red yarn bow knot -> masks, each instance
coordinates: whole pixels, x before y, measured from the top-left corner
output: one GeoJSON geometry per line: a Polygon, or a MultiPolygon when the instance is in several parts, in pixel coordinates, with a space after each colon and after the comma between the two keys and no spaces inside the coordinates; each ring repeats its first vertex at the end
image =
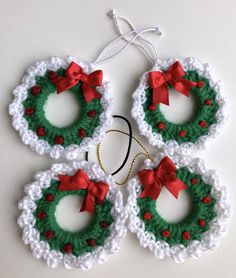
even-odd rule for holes
{"type": "Polygon", "coordinates": [[[185,74],[185,73],[180,63],[177,61],[165,72],[156,71],[154,72],[149,72],[149,82],[150,86],[152,89],[152,106],[156,106],[157,104],[162,103],[168,105],[169,105],[169,93],[167,84],[174,88],[177,91],[185,95],[185,96],[189,96],[191,89],[197,85],[197,83],[186,79],[182,78],[185,74]]]}
{"type": "Polygon", "coordinates": [[[82,89],[84,97],[87,103],[94,99],[100,99],[101,95],[96,91],[95,87],[97,86],[101,86],[102,84],[103,73],[102,70],[98,70],[91,73],[90,74],[84,73],[82,68],[77,64],[73,62],[72,62],[66,70],[65,75],[66,76],[54,76],[51,78],[51,82],[56,86],[57,92],[58,93],[60,93],[71,88],[81,81],[82,83],[82,89]]]}
{"type": "Polygon", "coordinates": [[[87,191],[84,201],[81,207],[80,211],[86,211],[90,213],[93,213],[95,208],[95,199],[97,199],[98,203],[102,203],[105,198],[108,191],[109,187],[106,183],[100,182],[96,182],[89,180],[89,179],[88,175],[81,169],[76,172],[74,176],[60,175],[59,176],[60,183],[59,188],[59,190],[67,190],[65,191],[75,190],[86,189],[87,191]]]}
{"type": "Polygon", "coordinates": [[[145,169],[138,172],[138,175],[141,182],[144,187],[144,188],[140,195],[140,198],[149,197],[155,201],[158,197],[162,189],[162,186],[165,186],[172,195],[176,198],[178,198],[179,192],[181,190],[186,189],[186,185],[179,179],[176,176],[176,167],[175,165],[170,158],[166,156],[160,162],[157,168],[153,170],[145,169]]]}

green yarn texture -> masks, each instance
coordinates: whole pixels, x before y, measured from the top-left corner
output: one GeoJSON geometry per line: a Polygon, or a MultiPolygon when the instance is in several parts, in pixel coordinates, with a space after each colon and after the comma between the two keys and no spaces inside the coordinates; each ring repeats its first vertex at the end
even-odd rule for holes
{"type": "MultiPolygon", "coordinates": [[[[37,207],[34,213],[36,219],[35,228],[39,231],[41,240],[48,241],[51,249],[59,251],[64,252],[64,247],[67,243],[72,245],[72,254],[78,256],[84,253],[88,252],[92,252],[95,246],[99,246],[103,246],[105,240],[110,234],[110,226],[113,222],[113,219],[111,215],[112,204],[106,199],[100,204],[95,204],[95,212],[91,224],[87,227],[77,232],[66,231],[59,226],[56,221],[55,214],[56,208],[60,200],[64,197],[70,195],[77,195],[86,197],[86,190],[80,189],[82,190],[62,191],[57,189],[60,183],[59,181],[52,180],[49,188],[43,190],[43,197],[36,202],[37,207]],[[52,231],[55,235],[50,239],[46,240],[45,235],[46,231],[52,231]],[[46,198],[47,194],[52,194],[54,198],[53,201],[48,201],[46,198]],[[46,213],[46,217],[42,219],[37,218],[38,213],[42,213],[46,213]],[[90,246],[87,241],[89,240],[95,240],[96,242],[94,246],[90,246]],[[102,227],[100,223],[104,223],[107,225],[102,227]]],[[[78,214],[86,212],[80,212],[78,207],[78,214]]]]}
{"type": "Polygon", "coordinates": [[[187,188],[187,192],[189,193],[192,200],[192,207],[190,212],[187,217],[178,223],[169,223],[164,220],[158,213],[156,209],[156,201],[148,197],[142,198],[138,198],[137,202],[140,209],[139,216],[145,224],[145,231],[150,232],[154,234],[157,241],[160,240],[164,240],[171,246],[178,244],[188,245],[189,241],[194,240],[200,241],[202,233],[206,232],[209,228],[209,223],[216,215],[213,209],[215,203],[215,199],[211,195],[211,186],[205,183],[201,178],[201,176],[191,173],[185,167],[177,170],[176,174],[178,178],[186,184],[187,188]],[[182,233],[187,230],[190,234],[190,240],[186,240],[182,237],[182,233]],[[203,197],[205,197],[208,196],[212,199],[210,203],[206,203],[202,202],[203,197]],[[152,218],[148,220],[144,218],[144,214],[148,212],[152,214],[152,218]],[[204,227],[199,226],[198,222],[201,218],[206,222],[204,227]],[[162,233],[167,229],[170,233],[169,237],[164,237],[162,233]],[[197,183],[194,185],[190,182],[193,178],[197,180],[197,183]]]}
{"type": "Polygon", "coordinates": [[[203,77],[198,75],[197,71],[186,71],[184,78],[195,82],[202,81],[204,85],[200,88],[194,87],[191,92],[192,95],[196,96],[198,108],[195,114],[189,121],[183,124],[175,124],[170,122],[166,120],[164,116],[160,110],[160,105],[157,105],[157,109],[154,111],[150,111],[147,107],[151,104],[152,94],[152,89],[150,88],[146,89],[146,101],[143,106],[145,113],[145,121],[151,125],[153,133],[160,133],[164,141],[165,142],[169,140],[175,140],[179,143],[190,142],[195,143],[199,137],[208,134],[208,129],[212,124],[216,123],[216,114],[219,107],[216,100],[216,92],[211,88],[209,84],[209,80],[203,77]],[[161,122],[165,124],[165,129],[159,129],[157,125],[161,122]],[[179,132],[183,129],[187,134],[183,137],[179,136],[179,132]],[[205,121],[207,125],[206,127],[202,127],[199,123],[201,121],[205,121]],[[203,102],[208,99],[212,100],[211,101],[211,105],[207,105],[203,102]]]}
{"type": "MultiPolygon", "coordinates": [[[[73,94],[80,105],[81,109],[79,117],[76,121],[69,126],[61,128],[57,127],[52,124],[46,119],[45,114],[44,107],[48,96],[56,91],[54,84],[50,80],[47,72],[45,76],[41,77],[37,76],[36,79],[36,86],[41,87],[41,91],[38,95],[34,95],[29,89],[27,98],[23,104],[25,109],[32,108],[34,111],[32,115],[25,114],[24,116],[28,123],[29,129],[35,132],[37,131],[37,128],[43,127],[45,130],[45,135],[39,137],[39,138],[47,141],[51,146],[55,144],[55,138],[61,135],[64,139],[63,146],[67,146],[71,144],[79,145],[83,139],[78,135],[78,131],[82,129],[86,131],[86,137],[92,137],[95,128],[100,125],[99,117],[103,110],[102,106],[99,99],[93,99],[91,102],[87,103],[84,98],[81,86],[81,82],[77,84],[69,90],[62,93],[68,93],[73,94]],[[89,117],[87,113],[94,110],[97,114],[93,117],[89,117]]],[[[65,71],[64,69],[60,69],[57,71],[57,75],[63,76],[65,71]]]]}

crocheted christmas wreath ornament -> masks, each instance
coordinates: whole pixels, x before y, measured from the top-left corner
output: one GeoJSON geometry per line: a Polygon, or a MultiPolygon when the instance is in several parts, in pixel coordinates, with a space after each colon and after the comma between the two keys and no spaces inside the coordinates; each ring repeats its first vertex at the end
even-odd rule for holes
{"type": "Polygon", "coordinates": [[[56,159],[60,158],[63,154],[68,159],[75,159],[80,152],[88,151],[101,141],[107,129],[111,124],[112,120],[111,109],[111,99],[109,95],[110,85],[107,81],[101,81],[101,73],[99,79],[98,86],[94,87],[88,86],[89,82],[94,83],[97,77],[94,73],[93,66],[84,62],[81,62],[70,56],[64,59],[53,57],[36,63],[27,69],[27,73],[24,77],[22,83],[13,91],[14,99],[8,110],[12,116],[12,122],[13,126],[19,133],[23,142],[31,147],[31,149],[41,155],[45,153],[56,159]],[[80,114],[78,119],[68,127],[60,128],[53,125],[45,116],[44,105],[49,95],[56,91],[54,78],[59,79],[59,86],[63,85],[64,81],[64,87],[68,89],[67,93],[73,94],[80,104],[81,108],[80,114]],[[73,86],[69,86],[72,79],[61,80],[68,70],[75,82],[73,86]],[[82,70],[77,73],[72,71],[71,65],[78,67],[74,71],[82,70]],[[85,90],[90,91],[90,97],[86,94],[85,90]],[[94,98],[95,93],[97,94],[94,98]]]}
{"type": "Polygon", "coordinates": [[[197,258],[201,256],[202,252],[216,247],[220,239],[225,233],[227,229],[227,221],[231,213],[230,207],[227,203],[226,188],[221,186],[218,178],[214,171],[207,170],[203,161],[199,159],[192,159],[184,157],[170,157],[176,171],[163,168],[163,162],[167,157],[162,153],[155,158],[154,161],[146,160],[144,165],[138,175],[129,181],[128,188],[129,194],[127,208],[129,212],[129,221],[128,226],[132,233],[136,233],[141,245],[154,253],[156,257],[160,259],[167,256],[173,259],[177,262],[183,262],[189,257],[197,258]],[[176,197],[178,196],[178,191],[182,189],[183,182],[192,199],[192,208],[188,216],[179,223],[168,223],[159,215],[156,209],[156,199],[163,185],[176,197]],[[151,179],[146,174],[142,177],[143,173],[153,174],[154,180],[153,184],[150,183],[151,179]],[[159,182],[163,183],[158,190],[159,182]],[[155,198],[152,198],[154,193],[155,198]]]}
{"type": "Polygon", "coordinates": [[[216,80],[212,69],[209,64],[201,64],[196,58],[187,58],[183,60],[169,59],[162,61],[158,61],[150,73],[145,73],[141,78],[139,85],[133,95],[134,101],[132,111],[132,115],[135,119],[138,125],[140,133],[148,138],[150,144],[160,148],[164,148],[167,153],[172,154],[176,151],[187,154],[190,149],[196,148],[200,149],[204,148],[209,138],[214,137],[221,128],[225,120],[224,112],[225,102],[221,95],[222,93],[222,87],[221,82],[216,80]],[[177,91],[187,96],[191,93],[197,98],[198,108],[194,116],[187,122],[183,124],[175,124],[168,121],[161,112],[159,103],[163,103],[169,105],[168,92],[168,88],[173,88],[177,91]],[[176,69],[178,63],[180,68],[176,69]]]}
{"type": "Polygon", "coordinates": [[[95,164],[90,164],[85,161],[80,162],[76,161],[70,166],[66,164],[55,164],[47,171],[37,173],[35,182],[25,186],[25,196],[19,203],[19,209],[22,211],[18,221],[19,226],[23,229],[23,240],[25,244],[30,246],[34,257],[39,258],[43,258],[50,267],[57,267],[60,262],[67,268],[81,268],[84,270],[91,268],[95,262],[102,263],[106,261],[108,255],[113,253],[119,249],[121,239],[125,236],[126,232],[125,222],[126,218],[126,213],[123,209],[123,205],[121,192],[116,187],[113,177],[106,174],[95,164]],[[77,232],[73,232],[65,230],[58,224],[55,217],[55,213],[58,202],[66,195],[75,195],[85,196],[81,210],[94,209],[94,216],[90,225],[84,229],[77,232]],[[82,189],[72,187],[80,185],[82,189]],[[99,199],[99,194],[103,194],[103,198],[99,199]],[[69,188],[65,189],[66,185],[69,188]]]}

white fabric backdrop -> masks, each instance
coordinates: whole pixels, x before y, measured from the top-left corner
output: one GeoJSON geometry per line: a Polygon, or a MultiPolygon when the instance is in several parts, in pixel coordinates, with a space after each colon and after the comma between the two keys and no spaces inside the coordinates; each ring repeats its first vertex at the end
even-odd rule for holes
{"type": "MultiPolygon", "coordinates": [[[[231,117],[222,135],[215,140],[207,151],[193,154],[204,158],[208,167],[215,168],[228,188],[234,208],[236,190],[234,185],[235,173],[234,169],[235,159],[236,111],[235,77],[236,43],[235,33],[236,23],[236,2],[232,0],[225,1],[213,0],[146,1],[104,0],[68,1],[56,0],[46,1],[24,0],[20,1],[0,0],[0,59],[1,63],[0,78],[0,115],[1,119],[0,132],[0,157],[1,175],[0,198],[0,244],[1,248],[0,259],[0,276],[4,278],[55,277],[98,277],[120,277],[128,275],[132,277],[154,276],[177,277],[189,276],[194,277],[234,278],[236,270],[235,259],[236,254],[235,245],[236,222],[232,216],[228,235],[222,241],[217,251],[205,253],[200,260],[191,260],[181,265],[169,260],[156,260],[151,253],[141,248],[135,236],[130,234],[123,240],[121,250],[109,259],[106,264],[96,266],[86,274],[80,270],[68,271],[62,268],[54,270],[47,268],[43,261],[34,259],[28,248],[23,245],[20,230],[16,224],[16,220],[19,214],[16,203],[23,197],[23,185],[31,181],[35,172],[48,169],[54,161],[45,156],[40,157],[24,146],[11,126],[8,106],[12,99],[11,91],[20,81],[26,67],[37,60],[53,55],[62,56],[70,54],[89,61],[93,59],[106,44],[116,36],[111,20],[106,14],[111,8],[115,8],[117,12],[131,19],[137,27],[160,26],[166,34],[160,38],[153,35],[148,36],[158,47],[159,58],[195,56],[203,62],[211,62],[215,69],[217,77],[224,82],[225,92],[230,101],[231,117]]],[[[112,92],[114,99],[114,112],[130,118],[132,103],[131,95],[137,84],[139,76],[151,67],[143,53],[131,46],[124,54],[101,67],[112,83],[112,92]]],[[[120,164],[128,139],[118,135],[110,135],[105,139],[102,149],[105,167],[109,172],[120,164]]],[[[135,134],[154,155],[155,152],[144,138],[139,137],[136,124],[132,121],[135,134]]],[[[125,124],[117,120],[113,127],[125,129],[125,124]]],[[[126,169],[118,175],[117,179],[126,177],[126,169]]],[[[133,155],[137,152],[138,148],[134,146],[132,150],[133,155]]],[[[91,160],[96,161],[95,156],[91,154],[91,160]]],[[[59,109],[63,102],[59,102],[57,109],[59,109]]],[[[126,197],[126,190],[124,185],[123,190],[126,197]]]]}

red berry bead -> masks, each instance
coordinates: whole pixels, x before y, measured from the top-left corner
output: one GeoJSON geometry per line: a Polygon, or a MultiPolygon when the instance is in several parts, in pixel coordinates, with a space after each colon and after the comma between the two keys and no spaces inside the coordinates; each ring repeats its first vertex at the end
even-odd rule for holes
{"type": "Polygon", "coordinates": [[[207,126],[206,122],[204,121],[199,121],[199,125],[204,128],[207,126]]]}
{"type": "Polygon", "coordinates": [[[32,115],[34,111],[34,109],[30,107],[25,109],[25,114],[28,115],[32,115]]]}
{"type": "Polygon", "coordinates": [[[202,198],[202,202],[206,204],[212,203],[211,202],[211,197],[207,196],[206,196],[202,198]]]}
{"type": "Polygon", "coordinates": [[[41,90],[41,87],[39,86],[35,86],[31,88],[31,90],[32,94],[36,95],[40,94],[41,90]]]}
{"type": "Polygon", "coordinates": [[[37,212],[36,218],[41,220],[42,219],[43,219],[47,216],[45,212],[41,211],[38,213],[37,212]]]}
{"type": "Polygon", "coordinates": [[[36,134],[39,136],[44,136],[46,132],[45,131],[44,127],[39,127],[38,129],[37,127],[36,134]]]}
{"type": "Polygon", "coordinates": [[[80,138],[84,138],[85,137],[87,133],[85,129],[81,128],[80,130],[79,128],[78,135],[80,138]]]}
{"type": "Polygon", "coordinates": [[[96,240],[94,239],[88,239],[87,242],[88,245],[91,246],[95,246],[96,244],[96,240]]]}
{"type": "Polygon", "coordinates": [[[152,218],[152,214],[150,212],[146,212],[145,214],[144,212],[144,219],[147,220],[151,220],[152,218]]]}
{"type": "Polygon", "coordinates": [[[205,105],[210,106],[212,104],[212,100],[210,99],[206,99],[204,102],[205,105]]]}
{"type": "Polygon", "coordinates": [[[58,74],[54,71],[49,71],[48,74],[49,78],[52,79],[56,77],[57,75],[58,74]]]}
{"type": "Polygon", "coordinates": [[[180,130],[179,132],[179,136],[182,138],[184,138],[186,135],[186,131],[184,130],[180,130]]]}
{"type": "Polygon", "coordinates": [[[96,111],[94,110],[92,110],[88,112],[87,115],[92,118],[94,118],[96,115],[96,111]]]}
{"type": "Polygon", "coordinates": [[[170,231],[169,230],[165,230],[162,232],[162,236],[166,238],[168,238],[170,235],[170,231]]]}
{"type": "Polygon", "coordinates": [[[196,86],[199,88],[201,88],[204,84],[204,82],[202,81],[198,81],[196,86]]]}
{"type": "Polygon", "coordinates": [[[191,184],[194,185],[195,185],[199,182],[198,181],[196,178],[192,178],[191,180],[191,184]]]}
{"type": "Polygon", "coordinates": [[[46,201],[51,202],[54,200],[54,195],[50,194],[46,194],[45,197],[46,201]]]}
{"type": "Polygon", "coordinates": [[[64,142],[64,137],[62,136],[56,136],[54,140],[54,143],[57,144],[63,144],[64,142]]]}
{"type": "Polygon", "coordinates": [[[98,224],[100,224],[100,227],[104,229],[108,227],[108,222],[106,221],[102,221],[98,224]]]}
{"type": "Polygon", "coordinates": [[[203,219],[199,219],[198,221],[198,225],[201,227],[205,227],[206,223],[207,222],[203,219]]]}
{"type": "Polygon", "coordinates": [[[163,122],[159,122],[157,125],[158,129],[162,130],[165,129],[165,123],[163,122]]]}
{"type": "Polygon", "coordinates": [[[47,230],[44,234],[45,239],[48,240],[52,239],[54,235],[54,232],[50,230],[48,232],[47,230]]]}
{"type": "Polygon", "coordinates": [[[148,110],[153,111],[157,110],[156,109],[156,106],[154,105],[149,105],[148,108],[148,110]]]}
{"type": "Polygon", "coordinates": [[[186,240],[190,240],[190,233],[187,231],[183,231],[182,234],[183,239],[186,240]]]}
{"type": "Polygon", "coordinates": [[[71,244],[69,243],[68,243],[64,245],[63,251],[66,253],[71,253],[73,248],[71,244]]]}

